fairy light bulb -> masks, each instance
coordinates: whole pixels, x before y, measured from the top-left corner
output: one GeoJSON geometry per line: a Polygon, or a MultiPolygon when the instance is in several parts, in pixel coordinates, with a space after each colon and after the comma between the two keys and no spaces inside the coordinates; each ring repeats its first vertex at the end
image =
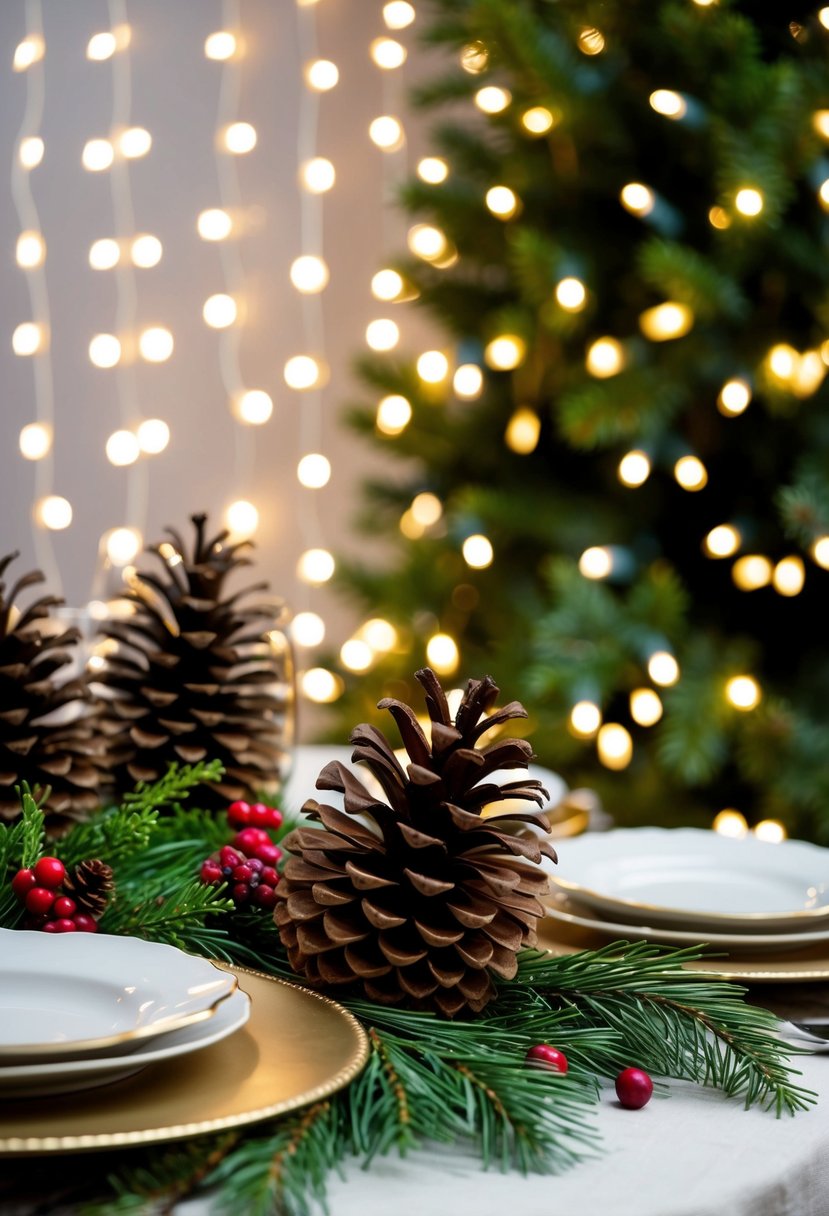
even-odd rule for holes
{"type": "Polygon", "coordinates": [[[398,633],[394,626],[388,621],[382,618],[371,618],[360,627],[358,634],[371,648],[376,653],[387,653],[396,647],[398,643],[398,633]]]}
{"type": "Polygon", "coordinates": [[[406,427],[412,418],[412,409],[408,400],[400,395],[389,395],[381,400],[378,405],[376,417],[376,425],[378,430],[387,435],[399,435],[406,427]]]}
{"type": "Polygon", "coordinates": [[[613,566],[612,552],[606,547],[600,546],[594,546],[585,550],[580,557],[578,565],[581,573],[584,577],[595,580],[606,578],[612,572],[613,566]]]}
{"type": "Polygon", "coordinates": [[[295,288],[303,294],[315,294],[321,292],[327,285],[329,281],[329,270],[327,264],[321,257],[313,255],[302,255],[294,260],[290,268],[290,279],[295,288]]]}
{"type": "Polygon", "coordinates": [[[19,235],[16,244],[16,260],[19,267],[26,269],[35,268],[43,264],[46,254],[46,246],[41,234],[33,230],[26,230],[19,235]]]}
{"type": "Polygon", "coordinates": [[[668,301],[644,311],[639,316],[640,329],[645,336],[654,341],[663,341],[677,339],[686,335],[694,325],[694,313],[686,305],[672,301],[668,301]]]}
{"type": "Polygon", "coordinates": [[[220,208],[210,208],[200,212],[197,218],[197,230],[200,237],[207,241],[219,241],[227,238],[232,233],[233,221],[228,212],[220,208]]]}
{"type": "Polygon", "coordinates": [[[586,365],[588,372],[598,378],[608,378],[619,373],[624,366],[625,362],[624,350],[620,342],[615,338],[606,336],[598,339],[592,343],[588,349],[586,357],[586,365]]]}
{"type": "Polygon", "coordinates": [[[332,703],[337,700],[344,690],[343,682],[333,673],[324,668],[316,667],[308,670],[301,675],[300,684],[303,695],[309,700],[315,703],[322,704],[332,703]]]}
{"type": "Polygon", "coordinates": [[[118,467],[127,466],[135,463],[141,452],[138,438],[133,432],[126,430],[118,430],[110,435],[106,442],[105,449],[107,458],[111,464],[118,467]]]}
{"type": "Polygon", "coordinates": [[[577,40],[578,49],[584,54],[590,56],[598,55],[605,49],[606,43],[605,37],[599,29],[592,27],[586,27],[580,31],[577,40]]]}
{"type": "Polygon", "coordinates": [[[458,397],[465,400],[472,400],[478,398],[482,392],[484,380],[482,370],[476,364],[463,364],[457,368],[453,376],[453,390],[458,397]]]}
{"type": "Polygon", "coordinates": [[[237,306],[233,297],[225,293],[216,293],[208,298],[203,305],[202,313],[205,323],[212,328],[222,329],[233,325],[237,318],[237,306]]]}
{"type": "Polygon", "coordinates": [[[488,209],[497,218],[505,220],[511,218],[518,212],[519,202],[517,195],[509,188],[498,184],[487,191],[485,197],[485,202],[488,209]]]}
{"type": "Polygon", "coordinates": [[[765,556],[756,554],[743,555],[732,566],[732,579],[738,589],[745,591],[754,591],[767,586],[771,583],[773,572],[773,566],[770,560],[765,556]]]}
{"type": "Polygon", "coordinates": [[[449,174],[448,164],[444,159],[437,157],[425,157],[418,162],[416,170],[418,177],[428,184],[439,184],[445,181],[449,174]]]}
{"type": "Polygon", "coordinates": [[[719,835],[733,839],[739,839],[745,837],[748,833],[748,824],[744,814],[733,808],[725,808],[716,815],[712,823],[712,829],[719,835]]]}
{"type": "Polygon", "coordinates": [[[811,548],[811,554],[814,560],[821,568],[829,570],[829,536],[822,536],[815,540],[811,548]]]}
{"type": "Polygon", "coordinates": [[[204,51],[206,58],[216,61],[228,60],[233,57],[237,49],[237,41],[235,36],[231,31],[222,30],[211,33],[206,39],[204,45],[204,51]]]}
{"type": "Polygon", "coordinates": [[[638,450],[632,450],[624,455],[620,461],[617,472],[620,481],[627,487],[636,488],[642,485],[648,478],[652,468],[650,459],[644,451],[638,450]]]}
{"type": "Polygon", "coordinates": [[[387,28],[397,30],[404,29],[414,22],[416,14],[413,5],[406,0],[390,0],[383,7],[383,18],[387,28]]]}
{"type": "Polygon", "coordinates": [[[314,91],[323,92],[329,91],[335,87],[339,80],[339,71],[335,63],[326,59],[316,59],[305,65],[304,76],[307,86],[314,91]]]}
{"type": "Polygon", "coordinates": [[[145,361],[153,363],[163,363],[171,357],[174,347],[174,340],[172,332],[164,326],[154,326],[146,329],[141,332],[138,343],[140,355],[145,361]]]}
{"type": "Polygon", "coordinates": [[[300,183],[310,193],[319,194],[327,192],[334,186],[336,178],[335,169],[331,161],[323,157],[316,157],[302,163],[300,170],[300,183]]]}
{"type": "Polygon", "coordinates": [[[739,190],[735,197],[735,207],[740,214],[749,218],[757,216],[762,212],[764,205],[764,198],[761,192],[753,187],[746,187],[739,190]]]}
{"type": "Polygon", "coordinates": [[[374,274],[371,281],[371,292],[374,298],[384,301],[393,301],[400,296],[404,288],[404,280],[399,273],[391,269],[383,269],[374,274]]]}
{"type": "Polygon", "coordinates": [[[398,40],[387,37],[380,37],[373,40],[369,49],[370,56],[376,65],[383,70],[393,70],[402,66],[408,56],[406,49],[398,40]]]}
{"type": "Polygon", "coordinates": [[[732,221],[730,216],[726,210],[721,206],[715,205],[710,208],[708,214],[709,223],[715,228],[719,230],[727,230],[731,225],[732,221]]]}
{"type": "Polygon", "coordinates": [[[143,543],[142,535],[137,529],[128,527],[117,527],[109,531],[106,536],[105,545],[107,556],[114,566],[124,567],[134,560],[141,550],[143,543]]]}
{"type": "Polygon", "coordinates": [[[465,539],[462,546],[462,554],[465,561],[472,569],[484,569],[490,566],[494,559],[494,552],[492,544],[487,537],[481,534],[474,534],[465,539]]]}
{"type": "Polygon", "coordinates": [[[318,614],[310,611],[296,613],[290,624],[290,633],[295,643],[304,647],[314,647],[320,645],[324,639],[326,630],[324,621],[318,614]]]}
{"type": "Polygon", "coordinates": [[[249,536],[256,531],[259,521],[259,513],[256,507],[250,502],[246,500],[236,500],[228,506],[225,512],[225,521],[231,532],[238,536],[249,536]]]}
{"type": "Polygon", "coordinates": [[[398,345],[400,338],[400,331],[398,326],[393,320],[386,318],[380,318],[370,322],[366,328],[365,335],[367,345],[372,349],[380,352],[392,350],[398,345]]]}
{"type": "Polygon", "coordinates": [[[437,384],[446,379],[449,369],[449,363],[447,358],[441,351],[431,350],[423,353],[417,358],[416,367],[418,375],[425,383],[437,384]]]}
{"type": "Polygon", "coordinates": [[[117,40],[114,33],[110,31],[103,31],[92,35],[87,44],[86,57],[92,61],[104,61],[112,57],[117,48],[117,40]]]}
{"type": "Polygon", "coordinates": [[[400,518],[399,525],[399,529],[403,536],[410,540],[418,540],[424,535],[425,529],[422,524],[418,523],[412,514],[411,510],[407,509],[400,518]]]}
{"type": "Polygon", "coordinates": [[[89,263],[92,268],[98,270],[107,270],[117,265],[120,259],[120,247],[118,241],[111,238],[103,238],[93,242],[89,251],[89,263]]]}
{"type": "Polygon", "coordinates": [[[521,124],[530,135],[543,135],[553,128],[555,124],[555,116],[548,108],[541,106],[536,106],[528,109],[521,115],[521,124]]]}
{"type": "Polygon", "coordinates": [[[44,335],[40,326],[33,322],[23,322],[16,327],[12,335],[12,348],[15,354],[22,356],[30,356],[38,352],[44,344],[44,335]]]}
{"type": "Polygon", "coordinates": [[[674,466],[674,475],[677,482],[685,491],[696,492],[702,490],[708,482],[708,474],[704,465],[696,456],[686,455],[677,460],[674,466]]]}
{"type": "Polygon", "coordinates": [[[113,368],[121,359],[121,344],[118,338],[111,334],[102,333],[94,336],[89,343],[88,351],[90,360],[94,366],[104,369],[113,368]]]}
{"type": "Polygon", "coordinates": [[[493,115],[503,112],[510,104],[512,96],[509,90],[496,86],[490,86],[484,87],[477,91],[474,97],[475,104],[484,114],[493,115]]]}
{"type": "Polygon", "coordinates": [[[142,234],[133,240],[130,248],[131,260],[136,267],[143,268],[152,268],[160,262],[163,254],[162,242],[152,234],[142,234]]]}
{"type": "Polygon", "coordinates": [[[23,139],[20,144],[18,154],[19,162],[24,169],[32,169],[40,164],[44,155],[45,147],[43,139],[34,135],[23,139]]]}
{"type": "Polygon", "coordinates": [[[717,401],[717,407],[722,414],[728,417],[737,416],[744,412],[750,403],[752,398],[751,388],[747,381],[737,378],[727,381],[721,388],[717,401]]]}
{"type": "Polygon", "coordinates": [[[42,423],[32,423],[24,426],[21,430],[19,436],[19,450],[25,459],[33,461],[40,460],[50,452],[52,445],[52,429],[49,425],[42,423]]]}
{"type": "Polygon", "coordinates": [[[813,394],[820,386],[826,374],[826,367],[818,351],[812,350],[803,352],[798,359],[791,382],[791,391],[799,398],[805,398],[813,394]]]}
{"type": "Polygon", "coordinates": [[[703,543],[705,553],[711,558],[724,558],[734,555],[741,543],[741,535],[738,529],[731,525],[724,524],[716,526],[708,532],[703,543]]]}
{"type": "Polygon", "coordinates": [[[421,527],[426,528],[433,526],[439,521],[443,513],[443,507],[439,498],[431,492],[425,491],[415,496],[409,509],[413,518],[421,527]]]}
{"type": "Polygon", "coordinates": [[[110,140],[98,138],[86,141],[82,153],[82,163],[84,168],[91,172],[98,172],[106,170],[112,165],[114,158],[114,150],[110,140]]]}
{"type": "Polygon", "coordinates": [[[725,696],[728,702],[736,709],[746,712],[755,709],[760,702],[762,695],[758,682],[752,677],[748,675],[737,675],[728,680],[725,687],[725,696]]]}
{"type": "Polygon", "coordinates": [[[618,723],[606,723],[600,727],[597,737],[597,752],[599,760],[604,766],[612,771],[620,771],[628,767],[632,759],[633,753],[633,742],[630,734],[625,727],[618,723]]]}
{"type": "Polygon", "coordinates": [[[653,683],[663,687],[670,687],[678,682],[680,674],[678,662],[670,652],[662,650],[652,653],[647,662],[647,668],[648,674],[653,683]]]}
{"type": "Polygon", "coordinates": [[[40,524],[50,530],[59,531],[68,528],[72,522],[73,512],[71,505],[66,498],[56,495],[48,495],[37,502],[34,515],[40,524]]]}
{"type": "Polygon", "coordinates": [[[13,59],[13,71],[18,72],[25,71],[35,63],[43,59],[45,52],[44,40],[40,35],[32,34],[23,39],[15,48],[13,59]]]}
{"type": "Polygon", "coordinates": [[[319,489],[327,485],[330,479],[332,470],[330,462],[324,455],[317,453],[309,453],[301,458],[297,466],[297,476],[300,484],[307,488],[314,489],[319,489]]]}
{"type": "Polygon", "coordinates": [[[791,345],[780,343],[771,348],[767,356],[767,363],[770,371],[778,380],[785,384],[793,378],[798,362],[798,353],[791,345]]]}
{"type": "Polygon", "coordinates": [[[576,277],[568,276],[559,281],[555,289],[555,297],[558,304],[566,311],[575,313],[583,310],[587,301],[587,291],[584,283],[576,277]]]}
{"type": "Polygon", "coordinates": [[[297,574],[300,580],[310,585],[319,586],[330,580],[335,570],[335,560],[330,552],[321,548],[311,548],[302,553],[297,563],[297,574]]]}
{"type": "Polygon", "coordinates": [[[823,7],[818,11],[818,19],[820,23],[824,28],[829,30],[829,6],[823,7]]]}
{"type": "Polygon", "coordinates": [[[590,738],[596,735],[602,723],[602,715],[599,706],[590,700],[581,700],[573,705],[570,712],[568,722],[571,733],[580,738],[590,738]]]}
{"type": "Polygon", "coordinates": [[[653,191],[644,184],[637,182],[632,182],[625,185],[620,192],[620,200],[623,206],[631,213],[641,217],[646,217],[652,212],[655,205],[655,197],[653,191]]]}
{"type": "MultiPolygon", "coordinates": [[[[812,121],[813,129],[823,138],[829,140],[829,110],[824,109],[813,112],[812,121]]],[[[822,10],[828,12],[829,10],[822,10]]]]}
{"type": "Polygon", "coordinates": [[[407,244],[412,253],[428,261],[437,261],[447,253],[448,243],[445,234],[435,226],[426,224],[417,224],[410,228],[407,235],[407,244]]]}
{"type": "Polygon", "coordinates": [[[268,421],[272,415],[274,406],[272,399],[268,393],[263,390],[255,389],[243,392],[236,401],[235,412],[240,421],[248,425],[261,426],[268,421]]]}
{"type": "Polygon", "coordinates": [[[781,821],[773,819],[765,819],[757,823],[753,829],[753,834],[760,840],[769,844],[776,844],[781,843],[786,839],[787,835],[785,826],[781,821]]]}
{"type": "Polygon", "coordinates": [[[240,155],[249,153],[257,145],[257,133],[252,124],[242,121],[237,121],[228,125],[222,133],[222,142],[225,149],[230,153],[240,155]]]}
{"type": "Polygon", "coordinates": [[[484,359],[488,366],[495,370],[506,371],[515,369],[523,362],[526,355],[526,342],[520,336],[512,334],[505,334],[495,338],[488,343],[484,351],[484,359]]]}
{"type": "Polygon", "coordinates": [[[314,388],[320,385],[322,381],[322,367],[316,359],[308,355],[297,355],[288,359],[284,366],[283,373],[286,384],[290,387],[297,390],[306,390],[314,388]]]}
{"type": "Polygon", "coordinates": [[[634,690],[630,693],[629,702],[631,718],[639,725],[645,727],[654,726],[663,716],[663,704],[657,693],[651,689],[640,688],[634,690]]]}
{"type": "Polygon", "coordinates": [[[541,429],[541,421],[539,415],[528,407],[521,407],[510,416],[505,432],[505,443],[515,453],[521,455],[530,455],[536,448],[539,441],[541,429]]]}
{"type": "Polygon", "coordinates": [[[459,651],[455,640],[449,635],[445,633],[436,633],[428,641],[426,648],[426,657],[431,667],[440,675],[451,675],[458,669],[460,658],[459,651]]]}
{"type": "Polygon", "coordinates": [[[161,419],[151,418],[142,421],[139,425],[136,432],[137,439],[142,452],[151,455],[157,455],[166,449],[170,440],[170,429],[167,423],[161,419]]]}
{"type": "Polygon", "coordinates": [[[487,69],[489,62],[489,56],[486,46],[479,40],[462,47],[458,61],[463,70],[472,75],[478,75],[487,69]]]}
{"type": "Polygon", "coordinates": [[[363,672],[369,669],[374,659],[374,655],[368,644],[361,639],[351,638],[342,645],[340,651],[340,659],[344,667],[355,672],[363,672]]]}
{"type": "Polygon", "coordinates": [[[675,120],[681,120],[687,113],[687,103],[680,93],[668,89],[658,89],[650,94],[649,103],[654,111],[665,117],[675,120]]]}
{"type": "Polygon", "coordinates": [[[784,558],[775,565],[772,576],[772,583],[774,588],[782,597],[794,597],[802,591],[805,580],[805,568],[802,559],[797,555],[784,558]]]}
{"type": "Polygon", "coordinates": [[[140,127],[131,127],[120,134],[118,141],[118,146],[121,153],[128,159],[136,159],[144,156],[150,151],[152,144],[152,137],[149,131],[140,127]]]}
{"type": "Polygon", "coordinates": [[[382,115],[372,120],[369,126],[369,136],[372,142],[381,150],[385,152],[393,152],[402,147],[404,141],[402,125],[396,117],[389,115],[382,115]]]}

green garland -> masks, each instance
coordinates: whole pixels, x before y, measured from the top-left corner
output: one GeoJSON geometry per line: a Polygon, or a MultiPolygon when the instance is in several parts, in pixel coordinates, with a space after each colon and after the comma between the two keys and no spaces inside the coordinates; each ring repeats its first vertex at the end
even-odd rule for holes
{"type": "MultiPolygon", "coordinates": [[[[474,1021],[442,1021],[435,1016],[344,999],[368,1032],[371,1053],[365,1070],[345,1091],[301,1111],[237,1132],[120,1153],[118,1173],[109,1173],[106,1156],[65,1171],[60,1198],[88,1216],[168,1213],[175,1202],[211,1187],[222,1210],[274,1216],[304,1216],[325,1199],[326,1176],[350,1155],[369,1161],[395,1148],[403,1153],[428,1141],[474,1142],[485,1166],[555,1173],[599,1152],[594,1116],[601,1084],[631,1062],[658,1076],[689,1079],[782,1113],[795,1113],[815,1101],[815,1095],[797,1084],[789,1059],[797,1051],[777,1038],[774,1015],[744,1003],[742,987],[697,976],[684,968],[700,951],[620,943],[558,959],[533,950],[521,954],[516,979],[501,983],[498,996],[474,1021]],[[571,1064],[566,1076],[528,1068],[523,1060],[529,1046],[553,1040],[571,1064]]],[[[238,912],[223,889],[202,884],[197,876],[203,858],[227,841],[228,827],[214,814],[185,804],[195,787],[220,775],[216,764],[173,769],[154,786],[140,786],[118,807],[101,811],[48,848],[69,865],[96,855],[114,867],[116,896],[100,919],[101,932],[140,936],[295,981],[269,913],[238,912]]],[[[28,790],[22,790],[22,817],[12,826],[0,825],[0,926],[19,928],[23,915],[8,883],[19,867],[32,864],[45,850],[43,815],[28,790]]],[[[5,1170],[0,1197],[24,1177],[26,1170],[14,1167],[5,1170]]]]}

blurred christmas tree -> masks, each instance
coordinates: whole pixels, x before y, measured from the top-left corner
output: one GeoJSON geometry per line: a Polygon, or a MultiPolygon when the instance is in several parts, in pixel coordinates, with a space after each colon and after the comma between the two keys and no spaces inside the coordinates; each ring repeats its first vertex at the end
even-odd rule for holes
{"type": "Polygon", "coordinates": [[[352,411],[352,422],[401,465],[367,487],[363,527],[393,541],[397,557],[376,568],[345,566],[340,579],[372,619],[344,654],[345,667],[373,666],[370,678],[345,676],[342,721],[367,715],[380,695],[411,696],[410,672],[424,661],[460,681],[487,672],[531,708],[530,732],[538,758],[576,784],[594,784],[619,821],[707,822],[723,807],[737,807],[751,822],[772,815],[800,834],[829,840],[829,655],[825,606],[829,582],[829,256],[829,8],[793,13],[789,5],[698,0],[436,0],[428,40],[451,52],[451,68],[417,97],[444,120],[434,134],[437,150],[405,190],[411,254],[383,284],[383,298],[416,298],[442,326],[445,347],[408,364],[384,357],[362,365],[373,403],[352,411]]]}

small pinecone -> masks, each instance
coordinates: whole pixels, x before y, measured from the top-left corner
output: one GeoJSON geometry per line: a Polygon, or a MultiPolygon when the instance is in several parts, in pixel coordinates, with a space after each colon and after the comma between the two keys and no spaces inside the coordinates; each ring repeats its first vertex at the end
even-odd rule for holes
{"type": "Polygon", "coordinates": [[[72,870],[68,872],[63,883],[63,891],[75,901],[79,911],[97,918],[105,911],[113,886],[113,869],[98,858],[81,861],[72,870]]]}
{"type": "Polygon", "coordinates": [[[162,564],[160,574],[143,571],[134,577],[124,598],[133,606],[132,616],[105,621],[101,632],[115,644],[95,682],[104,704],[103,730],[110,736],[116,784],[122,792],[138,781],[152,782],[164,775],[171,763],[194,764],[203,760],[220,760],[226,772],[222,781],[199,790],[199,804],[224,808],[228,802],[275,790],[290,742],[294,709],[290,651],[285,646],[280,654],[268,638],[281,622],[283,606],[275,600],[241,604],[248,594],[268,589],[262,582],[226,597],[222,592],[226,578],[251,561],[240,554],[251,542],[226,545],[227,532],[205,539],[206,515],[194,515],[195,540],[191,553],[176,530],[166,529],[172,540],[149,548],[162,564]]]}
{"type": "Polygon", "coordinates": [[[58,834],[74,820],[83,818],[100,803],[99,788],[105,777],[104,744],[96,728],[96,714],[84,679],[69,677],[80,636],[78,629],[50,630],[50,609],[63,603],[59,597],[41,596],[23,610],[15,604],[20,591],[45,581],[41,571],[31,571],[16,582],[7,595],[2,577],[17,553],[0,558],[0,820],[15,819],[20,813],[20,801],[14,787],[25,781],[37,797],[49,786],[50,792],[43,806],[49,831],[58,834]]]}
{"type": "MultiPolygon", "coordinates": [[[[469,682],[453,724],[443,689],[429,668],[415,674],[425,691],[431,726],[431,746],[410,707],[392,699],[379,702],[395,719],[410,760],[405,772],[382,733],[370,725],[359,725],[352,734],[353,761],[365,763],[383,792],[374,794],[340,762],[330,762],[318,776],[317,789],[335,789],[344,794],[344,812],[309,799],[302,810],[324,826],[294,829],[281,844],[294,856],[287,861],[279,887],[274,917],[292,966],[314,986],[345,985],[377,1002],[406,1004],[452,1016],[466,1010],[478,1013],[496,993],[493,977],[511,978],[516,972],[518,951],[536,943],[536,922],[545,913],[538,897],[548,890],[548,879],[538,864],[543,856],[556,860],[554,849],[537,835],[514,835],[482,808],[506,798],[543,804],[545,792],[538,781],[524,777],[501,786],[484,780],[498,769],[526,769],[533,752],[527,741],[507,738],[478,750],[477,741],[488,729],[527,714],[516,701],[486,717],[500,691],[490,677],[469,682]]],[[[548,823],[539,810],[507,815],[547,831],[548,823]]]]}

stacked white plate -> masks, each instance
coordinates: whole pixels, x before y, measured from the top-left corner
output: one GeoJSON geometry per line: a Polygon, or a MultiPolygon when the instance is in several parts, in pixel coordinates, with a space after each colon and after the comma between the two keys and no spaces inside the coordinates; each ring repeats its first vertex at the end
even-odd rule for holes
{"type": "Polygon", "coordinates": [[[238,1030],[249,1017],[250,1001],[238,988],[236,978],[208,961],[171,947],[134,938],[87,934],[57,935],[0,929],[0,1098],[35,1096],[73,1091],[113,1082],[137,1073],[154,1062],[201,1049],[238,1030]]]}
{"type": "Polygon", "coordinates": [[[553,895],[547,911],[551,921],[590,931],[600,940],[648,941],[678,946],[704,944],[731,955],[762,955],[801,950],[829,942],[829,850],[800,841],[764,842],[755,837],[732,839],[705,830],[642,828],[587,834],[558,846],[559,862],[552,877],[553,895]]]}

